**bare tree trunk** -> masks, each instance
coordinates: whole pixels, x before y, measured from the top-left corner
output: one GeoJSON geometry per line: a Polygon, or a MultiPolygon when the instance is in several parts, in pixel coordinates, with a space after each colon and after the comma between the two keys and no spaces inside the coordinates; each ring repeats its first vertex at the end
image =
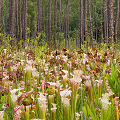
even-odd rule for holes
{"type": "Polygon", "coordinates": [[[93,33],[92,24],[91,11],[91,5],[89,4],[91,4],[90,0],[88,0],[89,13],[89,20],[90,24],[89,22],[90,26],[90,46],[93,46],[93,33]]]}
{"type": "Polygon", "coordinates": [[[61,21],[62,9],[62,0],[60,0],[60,4],[59,13],[59,32],[61,32],[61,21]]]}
{"type": "MultiPolygon", "coordinates": [[[[0,1],[0,33],[1,31],[1,0],[0,1]]],[[[0,37],[0,44],[2,44],[2,39],[0,37]]]]}
{"type": "Polygon", "coordinates": [[[70,30],[69,25],[69,20],[70,8],[69,9],[70,4],[70,0],[68,0],[67,7],[68,11],[67,20],[68,21],[67,24],[67,33],[68,45],[68,50],[69,48],[69,43],[70,45],[69,40],[69,28],[70,30]]]}
{"type": "Polygon", "coordinates": [[[112,43],[113,41],[113,0],[108,0],[108,34],[109,42],[112,43]]]}
{"type": "MultiPolygon", "coordinates": [[[[99,41],[103,42],[104,37],[103,36],[104,31],[103,30],[103,17],[104,19],[103,15],[104,13],[101,5],[101,11],[100,9],[101,13],[101,17],[100,21],[101,27],[101,40],[99,41]]],[[[104,4],[103,1],[102,3],[104,4]]]]}
{"type": "Polygon", "coordinates": [[[93,0],[92,5],[92,14],[93,22],[92,20],[93,24],[92,22],[94,30],[93,34],[93,38],[95,41],[96,37],[95,26],[96,25],[95,20],[95,0],[93,0]]]}
{"type": "Polygon", "coordinates": [[[105,0],[104,3],[104,34],[106,44],[108,41],[108,19],[107,12],[108,14],[107,5],[107,0],[105,0]]]}
{"type": "Polygon", "coordinates": [[[116,12],[116,16],[115,21],[114,34],[114,42],[117,43],[117,39],[118,29],[119,15],[119,0],[116,0],[116,7],[117,5],[116,12]]]}
{"type": "MultiPolygon", "coordinates": [[[[96,21],[95,23],[95,29],[96,33],[95,31],[95,38],[97,42],[98,40],[98,33],[97,28],[98,30],[98,25],[96,21]]],[[[97,11],[95,6],[95,8],[95,14],[97,11]]],[[[96,16],[95,15],[95,17],[96,17],[96,16]]]]}
{"type": "Polygon", "coordinates": [[[68,45],[68,50],[70,46],[69,33],[69,28],[70,30],[69,21],[69,7],[68,9],[68,20],[67,31],[68,35],[67,33],[68,45]]]}
{"type": "Polygon", "coordinates": [[[19,27],[18,23],[19,25],[18,20],[18,0],[16,0],[16,37],[18,40],[18,32],[19,28],[17,27],[19,27]]]}
{"type": "MultiPolygon", "coordinates": [[[[6,1],[6,5],[5,16],[5,31],[7,34],[7,19],[8,7],[8,1],[6,1]]],[[[2,0],[0,0],[0,1],[1,1],[2,0]]],[[[0,8],[0,10],[1,10],[1,9],[0,8]]],[[[0,15],[0,17],[1,17],[1,16],[0,15]]],[[[0,24],[1,24],[1,23],[0,22],[0,24]]]]}
{"type": "Polygon", "coordinates": [[[52,47],[51,44],[51,0],[49,0],[49,4],[48,15],[48,42],[50,47],[52,47]]]}
{"type": "Polygon", "coordinates": [[[9,14],[10,18],[9,16],[10,21],[9,25],[11,26],[9,28],[11,37],[14,37],[14,33],[15,19],[15,0],[10,0],[10,12],[9,10],[10,13],[9,14]]]}
{"type": "Polygon", "coordinates": [[[10,29],[11,17],[11,7],[12,3],[11,5],[12,0],[9,0],[9,32],[10,34],[10,29]]]}
{"type": "Polygon", "coordinates": [[[27,0],[24,0],[23,3],[23,24],[22,33],[24,42],[24,46],[26,46],[26,41],[27,43],[26,39],[27,41],[27,0]]]}
{"type": "MultiPolygon", "coordinates": [[[[38,21],[37,14],[38,10],[37,12],[37,6],[35,6],[35,11],[34,24],[34,38],[36,38],[37,32],[37,25],[38,21]]],[[[38,12],[38,14],[39,14],[39,13],[38,12]]]]}
{"type": "Polygon", "coordinates": [[[87,35],[87,0],[84,0],[83,4],[84,8],[84,12],[83,10],[84,16],[84,39],[83,43],[84,45],[84,41],[85,41],[86,41],[87,35]]]}
{"type": "Polygon", "coordinates": [[[68,0],[66,4],[65,13],[65,28],[64,26],[65,30],[65,48],[67,48],[67,41],[68,43],[68,48],[69,46],[69,37],[68,39],[69,35],[69,8],[70,0],[68,0]]]}
{"type": "Polygon", "coordinates": [[[1,0],[0,1],[0,30],[1,28],[1,0]]]}
{"type": "Polygon", "coordinates": [[[83,12],[83,0],[80,0],[80,49],[81,47],[82,42],[83,44],[84,38],[84,31],[83,27],[84,23],[83,12]]]}
{"type": "Polygon", "coordinates": [[[38,31],[39,33],[42,32],[42,0],[38,0],[38,31]]]}
{"type": "Polygon", "coordinates": [[[54,47],[56,50],[56,34],[57,22],[57,0],[53,1],[55,2],[54,5],[54,47]]]}
{"type": "MultiPolygon", "coordinates": [[[[49,44],[48,37],[48,20],[46,19],[45,25],[44,26],[46,34],[46,40],[49,44]]],[[[48,11],[46,16],[45,14],[44,17],[45,18],[48,18],[48,11]]],[[[45,12],[45,9],[44,10],[45,12]]]]}
{"type": "Polygon", "coordinates": [[[21,40],[22,39],[21,28],[21,0],[18,0],[18,16],[19,20],[18,29],[18,40],[21,40]]]}
{"type": "Polygon", "coordinates": [[[67,31],[67,27],[68,23],[66,22],[68,22],[67,17],[68,19],[67,14],[68,11],[67,10],[67,5],[66,3],[65,14],[65,48],[67,48],[67,33],[68,35],[67,31]]]}
{"type": "Polygon", "coordinates": [[[1,11],[2,15],[1,20],[2,18],[2,27],[4,28],[5,27],[4,20],[4,11],[5,5],[5,1],[2,1],[2,10],[1,11]]]}
{"type": "Polygon", "coordinates": [[[60,39],[61,27],[61,21],[62,9],[62,0],[60,0],[59,3],[60,4],[59,7],[60,5],[59,12],[59,46],[58,46],[60,49],[60,41],[61,37],[60,39]]]}

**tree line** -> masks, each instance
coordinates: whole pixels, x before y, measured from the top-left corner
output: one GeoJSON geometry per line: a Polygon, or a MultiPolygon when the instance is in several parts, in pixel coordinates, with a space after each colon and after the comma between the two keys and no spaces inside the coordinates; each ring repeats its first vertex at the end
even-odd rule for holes
{"type": "Polygon", "coordinates": [[[1,32],[9,34],[11,38],[15,38],[16,42],[23,40],[25,46],[27,38],[28,39],[32,39],[36,37],[36,36],[40,36],[39,41],[43,40],[47,42],[50,47],[58,48],[63,40],[65,43],[65,47],[69,48],[70,44],[70,41],[74,41],[76,42],[76,46],[78,46],[88,41],[89,45],[93,46],[95,42],[114,43],[112,42],[118,43],[119,41],[119,27],[118,27],[120,23],[119,20],[119,0],[0,0],[0,28],[1,32]]]}

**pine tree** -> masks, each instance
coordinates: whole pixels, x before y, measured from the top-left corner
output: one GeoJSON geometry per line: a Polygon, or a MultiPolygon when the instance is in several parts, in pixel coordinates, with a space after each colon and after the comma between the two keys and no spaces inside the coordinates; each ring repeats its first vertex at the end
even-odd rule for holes
{"type": "Polygon", "coordinates": [[[118,43],[117,42],[117,39],[118,35],[117,37],[118,32],[118,28],[119,16],[119,0],[116,0],[116,16],[115,20],[114,33],[114,42],[118,43]]]}

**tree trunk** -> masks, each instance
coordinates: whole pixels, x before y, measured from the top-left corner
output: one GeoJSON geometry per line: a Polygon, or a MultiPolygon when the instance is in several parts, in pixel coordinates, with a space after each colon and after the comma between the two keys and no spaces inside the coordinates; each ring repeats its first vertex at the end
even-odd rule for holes
{"type": "Polygon", "coordinates": [[[93,34],[93,38],[95,41],[96,37],[96,32],[95,25],[96,27],[95,16],[95,11],[96,13],[95,8],[95,0],[93,0],[92,5],[92,14],[93,22],[92,20],[93,24],[92,22],[94,30],[93,34]]]}
{"type": "Polygon", "coordinates": [[[37,30],[37,27],[38,20],[37,16],[37,12],[39,14],[37,10],[37,6],[35,6],[35,11],[34,24],[34,38],[36,38],[38,28],[37,30]]]}
{"type": "Polygon", "coordinates": [[[107,0],[105,0],[104,3],[104,35],[105,41],[107,44],[108,40],[108,15],[107,4],[107,0]]]}
{"type": "Polygon", "coordinates": [[[84,31],[83,27],[84,23],[83,12],[83,0],[80,0],[80,49],[81,47],[82,42],[83,44],[84,38],[84,31]]]}
{"type": "Polygon", "coordinates": [[[21,28],[21,0],[18,0],[18,16],[19,20],[18,29],[18,40],[20,41],[22,39],[21,28]]]}
{"type": "Polygon", "coordinates": [[[12,0],[9,0],[9,32],[10,34],[10,29],[11,17],[11,4],[12,0]]]}
{"type": "Polygon", "coordinates": [[[67,21],[68,21],[67,24],[67,33],[68,45],[68,50],[69,48],[69,43],[70,45],[69,41],[70,43],[69,38],[69,28],[70,30],[69,25],[69,20],[70,8],[69,9],[70,4],[70,0],[68,0],[67,8],[68,10],[67,21]]]}
{"type": "MultiPolygon", "coordinates": [[[[0,34],[1,32],[1,0],[0,1],[0,34]]],[[[0,45],[2,45],[2,38],[0,36],[0,45]]]]}
{"type": "Polygon", "coordinates": [[[18,0],[16,0],[16,37],[18,40],[18,31],[19,29],[17,28],[19,27],[18,23],[19,25],[18,20],[18,0]]]}
{"type": "Polygon", "coordinates": [[[59,7],[60,5],[59,12],[59,46],[58,46],[60,49],[60,41],[61,37],[60,39],[61,27],[61,21],[62,9],[62,0],[60,0],[59,3],[60,4],[59,7]]]}
{"type": "Polygon", "coordinates": [[[60,6],[59,11],[59,32],[61,32],[61,21],[62,9],[62,0],[60,0],[60,4],[59,2],[60,6]]]}
{"type": "Polygon", "coordinates": [[[66,3],[66,8],[65,8],[65,27],[64,28],[65,28],[65,48],[67,48],[67,42],[68,42],[68,47],[69,47],[69,39],[68,38],[69,37],[69,4],[70,4],[70,0],[67,1],[67,3],[66,3]],[[68,41],[67,41],[68,40],[68,41]]]}
{"type": "MultiPolygon", "coordinates": [[[[95,40],[98,41],[98,25],[96,21],[95,24],[95,40]]],[[[96,8],[95,6],[95,8],[95,15],[97,11],[96,8]]],[[[95,20],[96,15],[94,18],[95,20]]],[[[95,4],[96,6],[96,3],[95,4]]]]}
{"type": "Polygon", "coordinates": [[[116,7],[117,5],[116,12],[116,16],[115,21],[114,34],[114,42],[117,43],[117,39],[118,29],[119,15],[119,0],[116,0],[116,7]]]}
{"type": "MultiPolygon", "coordinates": [[[[7,21],[8,9],[8,1],[6,1],[6,5],[5,14],[5,31],[7,34],[7,23],[8,25],[7,21]]],[[[2,0],[0,0],[0,1],[1,1],[2,0]]],[[[1,10],[1,9],[0,8],[0,10],[1,10]]],[[[0,15],[0,17],[1,17],[1,16],[0,15]]],[[[1,23],[0,22],[0,24],[1,24],[1,23]]]]}
{"type": "Polygon", "coordinates": [[[93,46],[93,33],[92,24],[91,11],[91,5],[89,4],[91,4],[90,0],[88,0],[88,4],[89,12],[89,18],[90,30],[90,46],[93,46]]]}
{"type": "Polygon", "coordinates": [[[10,0],[9,3],[10,1],[10,6],[9,17],[10,21],[9,25],[10,27],[9,28],[11,37],[14,37],[14,33],[15,19],[15,0],[10,0]]]}
{"type": "MultiPolygon", "coordinates": [[[[100,8],[101,8],[100,12],[101,14],[101,18],[100,16],[101,20],[100,18],[101,30],[101,37],[100,42],[103,42],[103,32],[104,34],[103,27],[103,20],[104,16],[103,18],[104,11],[103,13],[102,5],[100,8]]],[[[103,2],[102,2],[103,4],[105,3],[103,2]]]]}
{"type": "Polygon", "coordinates": [[[57,22],[57,0],[53,1],[55,2],[54,5],[54,47],[56,50],[56,34],[57,22]]]}
{"type": "Polygon", "coordinates": [[[51,0],[49,0],[49,4],[48,15],[48,43],[50,47],[52,47],[51,44],[51,0]]]}
{"type": "Polygon", "coordinates": [[[84,45],[84,41],[85,41],[86,41],[87,35],[87,0],[84,0],[83,4],[84,8],[83,12],[84,14],[84,39],[83,43],[84,45]]]}
{"type": "Polygon", "coordinates": [[[67,31],[67,27],[68,23],[66,22],[68,22],[67,17],[68,19],[67,14],[68,16],[67,11],[68,13],[67,9],[67,5],[66,3],[65,14],[65,28],[64,26],[65,32],[65,48],[67,48],[67,33],[68,35],[67,31]]]}
{"type": "Polygon", "coordinates": [[[23,0],[23,24],[22,33],[24,42],[24,46],[26,46],[27,34],[27,0],[23,0]]]}
{"type": "Polygon", "coordinates": [[[1,0],[0,1],[0,30],[1,28],[1,0]]]}
{"type": "Polygon", "coordinates": [[[2,27],[4,28],[5,27],[4,20],[4,11],[5,5],[5,1],[2,1],[2,10],[1,11],[2,15],[1,20],[2,18],[2,27]]]}
{"type": "Polygon", "coordinates": [[[109,41],[108,42],[112,43],[113,41],[113,0],[108,0],[108,35],[109,41]]]}
{"type": "Polygon", "coordinates": [[[38,0],[38,31],[39,33],[42,32],[42,0],[38,0]]]}

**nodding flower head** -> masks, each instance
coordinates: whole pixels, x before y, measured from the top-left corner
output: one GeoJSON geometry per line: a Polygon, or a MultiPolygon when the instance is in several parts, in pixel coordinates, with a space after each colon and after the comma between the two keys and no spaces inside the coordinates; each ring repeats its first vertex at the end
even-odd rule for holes
{"type": "Polygon", "coordinates": [[[70,102],[68,101],[71,101],[67,98],[63,98],[62,100],[63,104],[64,109],[65,108],[69,108],[70,102]]]}
{"type": "Polygon", "coordinates": [[[100,100],[102,104],[102,108],[106,111],[108,110],[109,106],[111,103],[109,100],[110,94],[108,93],[106,93],[102,95],[102,99],[101,97],[100,100]]]}
{"type": "Polygon", "coordinates": [[[74,75],[77,77],[81,77],[83,75],[83,71],[81,70],[74,70],[74,75]]]}
{"type": "Polygon", "coordinates": [[[46,103],[47,105],[47,101],[46,96],[44,96],[41,92],[38,99],[39,107],[44,109],[45,110],[47,106],[46,103]]]}
{"type": "Polygon", "coordinates": [[[67,98],[71,96],[71,92],[73,91],[66,89],[62,91],[60,91],[60,94],[61,98],[67,98]]]}
{"type": "Polygon", "coordinates": [[[80,84],[82,80],[81,77],[83,73],[83,71],[79,70],[74,70],[74,73],[73,78],[70,79],[70,82],[76,84],[80,84]]]}
{"type": "Polygon", "coordinates": [[[91,99],[92,99],[92,85],[91,80],[87,80],[85,83],[85,87],[88,94],[91,99]]]}
{"type": "Polygon", "coordinates": [[[26,65],[25,70],[25,72],[30,72],[31,73],[33,69],[31,65],[26,65]]]}

